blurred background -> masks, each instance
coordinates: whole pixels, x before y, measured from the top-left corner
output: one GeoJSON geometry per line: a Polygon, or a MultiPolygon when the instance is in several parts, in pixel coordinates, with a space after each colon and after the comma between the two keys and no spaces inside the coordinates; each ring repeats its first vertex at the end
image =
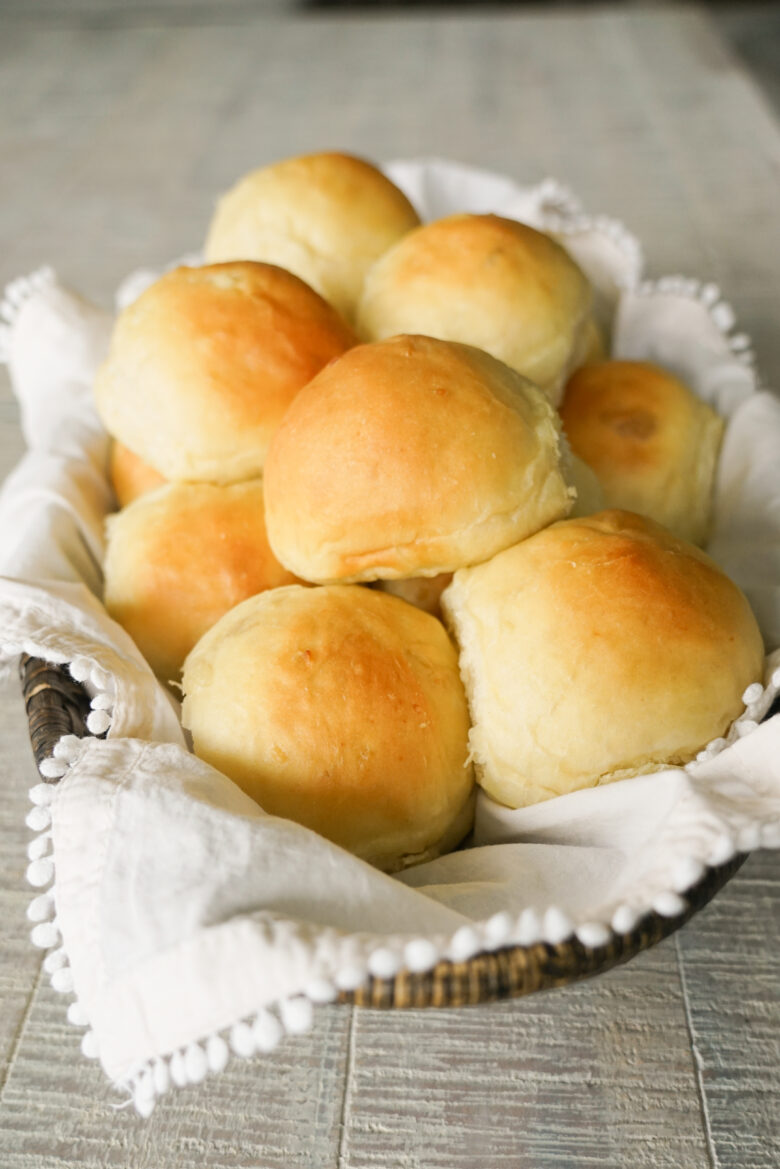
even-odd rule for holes
{"type": "MultiPolygon", "coordinates": [[[[735,2],[709,5],[461,3],[396,3],[374,0],[0,0],[0,207],[0,280],[50,261],[88,292],[105,299],[122,273],[136,265],[159,262],[200,245],[216,195],[248,169],[286,155],[327,148],[347,149],[379,160],[435,153],[532,181],[549,174],[575,187],[588,207],[615,214],[652,241],[658,271],[675,269],[681,240],[698,231],[682,212],[670,233],[652,219],[685,202],[673,183],[657,184],[663,157],[674,153],[705,185],[714,177],[695,168],[698,143],[733,128],[739,112],[728,96],[736,64],[747,64],[765,99],[780,104],[780,5],[735,2]],[[719,81],[719,109],[708,108],[703,88],[719,81]],[[656,101],[664,111],[647,124],[646,113],[656,101]],[[703,73],[693,84],[691,62],[703,73]]],[[[726,279],[715,256],[701,256],[708,275],[726,279]]]]}

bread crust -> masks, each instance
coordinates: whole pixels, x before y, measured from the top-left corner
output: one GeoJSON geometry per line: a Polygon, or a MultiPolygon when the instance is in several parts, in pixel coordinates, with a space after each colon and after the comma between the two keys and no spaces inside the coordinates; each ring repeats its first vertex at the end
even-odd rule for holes
{"type": "Polygon", "coordinates": [[[763,673],[763,645],[756,621],[743,594],[705,554],[649,520],[627,512],[606,511],[594,516],[557,523],[481,566],[459,571],[442,597],[442,607],[460,645],[460,662],[474,723],[470,741],[480,783],[494,799],[516,808],[568,792],[691,760],[709,741],[723,734],[744,708],[742,694],[763,673]]]}
{"type": "Polygon", "coordinates": [[[709,532],[714,479],[724,427],[723,420],[676,377],[652,363],[620,360],[590,364],[577,370],[568,382],[560,411],[571,449],[593,470],[602,485],[606,507],[628,509],[652,518],[681,538],[699,545],[705,544],[709,532]]]}
{"type": "Polygon", "coordinates": [[[480,561],[568,513],[573,498],[560,469],[558,417],[539,389],[479,349],[424,337],[400,337],[354,348],[319,374],[295,400],[274,438],[265,471],[268,536],[278,558],[300,577],[320,583],[431,576],[480,561]]]}
{"type": "Polygon", "coordinates": [[[120,314],[114,330],[109,355],[98,374],[95,389],[97,407],[108,431],[167,480],[227,483],[256,477],[262,470],[270,440],[294,396],[327,363],[345,351],[357,340],[348,325],[319,295],[291,273],[267,264],[239,262],[194,268],[181,267],[163,276],[120,314]]]}
{"type": "Polygon", "coordinates": [[[112,440],[109,458],[109,477],[120,509],[125,507],[141,496],[163,485],[166,481],[160,473],[147,464],[118,440],[112,440]]]}
{"type": "Polygon", "coordinates": [[[473,807],[473,772],[467,757],[468,713],[455,650],[440,622],[398,599],[356,585],[309,589],[293,586],[255,597],[227,614],[201,641],[185,662],[183,722],[192,732],[195,752],[229,776],[269,813],[296,820],[380,868],[392,872],[455,846],[469,829],[473,807]]]}
{"type": "Polygon", "coordinates": [[[208,233],[205,250],[209,262],[253,258],[282,266],[306,281],[348,319],[353,319],[365,275],[373,263],[404,234],[419,224],[419,218],[405,195],[374,165],[360,158],[337,152],[324,152],[287,159],[250,172],[220,199],[208,233]]]}
{"type": "Polygon", "coordinates": [[[256,480],[234,485],[170,484],[142,497],[108,521],[108,539],[104,570],[105,582],[104,601],[109,614],[128,631],[155,672],[165,681],[178,679],[184,659],[204,633],[229,609],[258,592],[291,584],[298,579],[279,564],[269,546],[265,530],[262,482],[256,480]]]}
{"type": "Polygon", "coordinates": [[[479,347],[537,384],[556,405],[567,375],[584,352],[590,321],[592,294],[588,279],[562,246],[547,235],[519,222],[493,215],[457,214],[429,223],[409,233],[377,262],[367,277],[358,312],[357,333],[365,340],[380,340],[400,333],[417,333],[479,347]]]}

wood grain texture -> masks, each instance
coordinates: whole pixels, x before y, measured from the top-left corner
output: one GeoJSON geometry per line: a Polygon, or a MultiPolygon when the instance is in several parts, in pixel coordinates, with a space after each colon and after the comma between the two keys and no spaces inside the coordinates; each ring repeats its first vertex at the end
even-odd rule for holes
{"type": "Polygon", "coordinates": [[[272,1059],[247,1061],[235,1058],[221,1075],[210,1078],[203,1087],[178,1090],[163,1100],[149,1121],[143,1121],[130,1106],[119,1108],[124,1098],[113,1091],[98,1065],[83,1058],[79,1049],[80,1033],[65,1021],[62,998],[43,983],[36,994],[13,1069],[0,1103],[0,1148],[2,1169],[66,1169],[161,1169],[164,1165],[184,1169],[283,1169],[336,1165],[347,1049],[349,1010],[319,1012],[313,1033],[299,1039],[289,1039],[272,1059]]]}
{"type": "Polygon", "coordinates": [[[3,764],[0,770],[0,930],[0,1097],[23,1035],[24,1023],[33,995],[43,955],[31,946],[29,936],[30,926],[25,913],[32,895],[24,876],[27,865],[26,846],[31,834],[23,823],[31,805],[27,796],[28,787],[37,780],[25,724],[24,706],[16,677],[12,674],[0,682],[0,742],[3,746],[3,764]]]}
{"type": "MultiPolygon", "coordinates": [[[[250,167],[295,152],[337,146],[381,158],[434,153],[505,172],[527,182],[551,173],[572,186],[590,207],[622,217],[643,239],[653,273],[678,271],[720,281],[755,343],[767,382],[779,384],[780,130],[766,103],[699,8],[626,8],[554,12],[455,13],[265,19],[250,5],[226,4],[227,15],[179,20],[147,3],[120,17],[87,0],[70,13],[54,0],[40,21],[21,3],[0,28],[0,283],[47,261],[84,292],[105,300],[132,266],[161,263],[200,244],[217,194],[250,167]]],[[[26,789],[34,776],[16,679],[0,693],[3,768],[0,772],[0,1165],[9,1169],[285,1166],[486,1169],[504,1165],[766,1169],[777,1164],[778,933],[766,925],[780,903],[777,856],[757,857],[680,936],[595,982],[510,1003],[455,1012],[390,1014],[336,1007],[319,1012],[313,1036],[287,1041],[274,1056],[232,1064],[223,1076],[163,1099],[149,1123],[111,1107],[116,1100],[99,1069],[79,1056],[79,1034],[65,1022],[63,1000],[36,980],[41,958],[26,940],[26,789]]],[[[0,475],[22,451],[15,404],[0,376],[0,475]]]]}
{"type": "Polygon", "coordinates": [[[629,967],[562,991],[550,991],[516,1002],[454,1012],[380,1013],[357,1009],[354,1026],[355,1058],[347,1101],[342,1163],[346,1167],[471,1169],[474,1165],[556,1167],[599,1165],[606,1169],[657,1167],[705,1169],[709,1164],[696,1095],[691,1091],[692,1061],[673,944],[667,941],[633,961],[629,967]]]}
{"type": "Polygon", "coordinates": [[[780,1163],[780,965],[777,946],[780,935],[780,886],[776,854],[758,853],[751,857],[731,886],[726,887],[708,909],[675,937],[688,1005],[688,1019],[713,1166],[717,1169],[775,1169],[780,1163]]]}

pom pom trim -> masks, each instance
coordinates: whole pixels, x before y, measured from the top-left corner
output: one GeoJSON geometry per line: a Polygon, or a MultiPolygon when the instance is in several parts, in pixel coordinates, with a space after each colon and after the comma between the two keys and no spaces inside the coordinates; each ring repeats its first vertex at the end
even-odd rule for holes
{"type": "Polygon", "coordinates": [[[11,333],[21,310],[26,302],[44,287],[53,285],[56,281],[54,269],[47,265],[36,269],[32,273],[15,278],[5,288],[0,301],[0,364],[7,364],[10,359],[11,342],[11,333]]]}

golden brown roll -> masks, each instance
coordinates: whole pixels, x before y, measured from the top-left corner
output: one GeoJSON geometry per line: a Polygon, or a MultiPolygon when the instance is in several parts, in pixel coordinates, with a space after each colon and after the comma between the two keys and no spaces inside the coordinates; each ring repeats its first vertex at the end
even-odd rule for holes
{"type": "Polygon", "coordinates": [[[402,192],[374,166],[361,159],[334,151],[287,159],[249,173],[221,198],[208,233],[205,255],[209,261],[252,259],[275,263],[298,275],[348,318],[352,319],[367,269],[405,233],[420,223],[416,212],[402,192]]]}
{"type": "Polygon", "coordinates": [[[469,830],[473,812],[473,773],[467,758],[468,713],[455,651],[441,623],[409,604],[367,588],[336,586],[312,589],[291,586],[250,599],[222,618],[189,655],[183,671],[183,724],[191,730],[196,754],[228,775],[269,813],[300,822],[376,866],[391,872],[451,850],[469,830]]]}
{"type": "Polygon", "coordinates": [[[271,437],[295,394],[324,366],[355,343],[354,335],[336,311],[297,277],[272,265],[244,262],[197,268],[180,268],[163,276],[118,316],[108,358],[99,371],[95,389],[98,410],[109,432],[167,479],[227,483],[255,477],[261,472],[271,437]]]}
{"type": "Polygon", "coordinates": [[[607,511],[591,517],[557,523],[483,565],[458,572],[441,601],[460,646],[460,662],[474,725],[469,739],[479,781],[494,800],[517,808],[564,793],[690,761],[710,740],[722,735],[743,709],[742,693],[763,675],[763,645],[756,621],[743,594],[702,551],[676,538],[651,521],[627,512],[607,511]]]}
{"type": "Polygon", "coordinates": [[[400,333],[418,333],[479,347],[538,384],[556,405],[567,375],[586,350],[592,297],[588,279],[563,247],[546,235],[524,224],[492,215],[457,214],[425,225],[408,234],[379,260],[368,275],[358,311],[357,333],[366,340],[379,340],[400,333]]]}
{"type": "Polygon", "coordinates": [[[268,545],[265,529],[262,483],[256,480],[234,485],[170,484],[142,497],[108,520],[108,542],[104,570],[105,579],[104,598],[108,613],[127,630],[150,665],[163,680],[176,679],[187,654],[206,631],[229,609],[256,593],[292,583],[297,579],[277,562],[268,545]]]}
{"type": "Polygon", "coordinates": [[[166,481],[162,475],[147,464],[120,442],[115,439],[111,444],[109,459],[109,476],[119,507],[124,508],[140,496],[163,485],[166,481]]]}
{"type": "Polygon", "coordinates": [[[631,361],[609,361],[583,366],[569,380],[560,412],[572,450],[593,469],[603,487],[606,506],[628,509],[656,520],[681,538],[703,545],[708,534],[714,478],[724,424],[717,414],[678,379],[653,364],[631,361]]]}
{"type": "Polygon", "coordinates": [[[421,337],[402,337],[353,349],[320,373],[298,396],[273,439],[265,473],[267,525],[270,543],[281,562],[303,579],[324,583],[435,575],[481,561],[567,513],[573,499],[559,466],[559,418],[542,393],[514,371],[477,349],[421,337]]]}
{"type": "Polygon", "coordinates": [[[400,598],[434,616],[440,619],[441,615],[440,601],[442,593],[452,580],[452,573],[446,572],[429,578],[417,577],[387,581],[378,581],[377,586],[380,590],[400,598]]]}

